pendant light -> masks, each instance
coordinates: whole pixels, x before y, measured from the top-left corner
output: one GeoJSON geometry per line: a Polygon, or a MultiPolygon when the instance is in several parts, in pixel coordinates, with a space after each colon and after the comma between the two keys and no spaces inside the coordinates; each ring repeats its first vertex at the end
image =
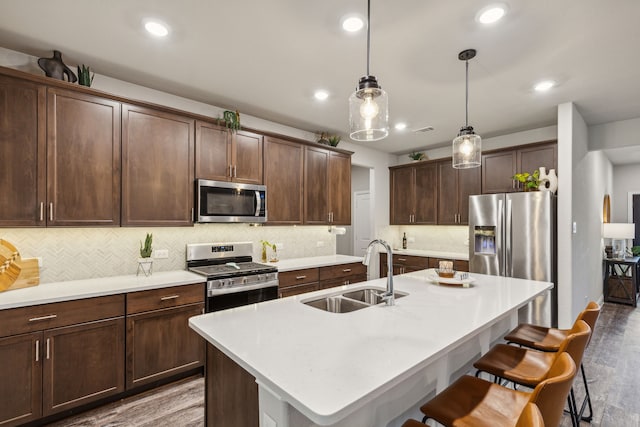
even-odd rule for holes
{"type": "Polygon", "coordinates": [[[388,136],[389,131],[388,120],[388,97],[386,93],[379,85],[375,76],[370,75],[369,69],[370,57],[370,0],[367,0],[367,71],[366,75],[360,78],[358,84],[356,91],[349,97],[349,106],[350,138],[356,141],[374,141],[382,139],[388,136]]]}
{"type": "Polygon", "coordinates": [[[465,61],[466,73],[465,108],[465,126],[461,128],[459,133],[453,141],[453,168],[460,169],[479,167],[481,164],[481,137],[474,132],[473,127],[468,125],[468,61],[476,56],[476,49],[468,49],[459,53],[458,57],[460,61],[465,61]]]}

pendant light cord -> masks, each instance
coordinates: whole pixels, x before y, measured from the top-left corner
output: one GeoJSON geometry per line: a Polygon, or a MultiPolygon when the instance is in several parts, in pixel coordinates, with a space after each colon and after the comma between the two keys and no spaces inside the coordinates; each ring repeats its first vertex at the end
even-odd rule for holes
{"type": "Polygon", "coordinates": [[[466,67],[466,72],[465,83],[466,81],[465,90],[465,127],[468,127],[468,60],[465,61],[466,67]]]}
{"type": "Polygon", "coordinates": [[[369,68],[370,60],[370,0],[368,0],[367,13],[367,74],[365,75],[369,76],[370,74],[369,68]]]}

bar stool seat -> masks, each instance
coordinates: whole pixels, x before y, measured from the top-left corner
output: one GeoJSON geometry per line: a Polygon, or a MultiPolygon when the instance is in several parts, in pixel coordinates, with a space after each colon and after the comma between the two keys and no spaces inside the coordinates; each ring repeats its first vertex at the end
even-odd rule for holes
{"type": "Polygon", "coordinates": [[[566,353],[562,351],[554,361],[547,378],[537,385],[531,393],[515,390],[472,376],[463,376],[420,408],[425,416],[423,422],[430,418],[448,427],[483,427],[524,426],[529,424],[517,424],[527,404],[532,403],[537,405],[544,420],[544,425],[554,427],[560,424],[564,402],[567,397],[576,373],[576,366],[572,358],[566,353]]]}
{"type": "MultiPolygon", "coordinates": [[[[510,424],[503,426],[499,424],[492,424],[498,427],[544,427],[544,421],[539,409],[535,403],[527,403],[524,408],[517,421],[516,424],[510,424]]],[[[408,419],[401,427],[423,427],[426,425],[414,419],[408,419]]]]}

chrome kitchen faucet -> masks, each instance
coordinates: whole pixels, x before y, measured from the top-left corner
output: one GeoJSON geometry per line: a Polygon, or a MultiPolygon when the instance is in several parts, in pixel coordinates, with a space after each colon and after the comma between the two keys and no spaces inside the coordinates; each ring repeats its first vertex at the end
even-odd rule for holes
{"type": "Polygon", "coordinates": [[[387,253],[387,288],[385,293],[379,295],[388,306],[393,306],[395,302],[393,284],[393,256],[391,246],[385,241],[380,239],[372,240],[367,247],[363,261],[363,264],[368,266],[370,261],[372,251],[374,244],[379,244],[383,246],[387,253]]]}

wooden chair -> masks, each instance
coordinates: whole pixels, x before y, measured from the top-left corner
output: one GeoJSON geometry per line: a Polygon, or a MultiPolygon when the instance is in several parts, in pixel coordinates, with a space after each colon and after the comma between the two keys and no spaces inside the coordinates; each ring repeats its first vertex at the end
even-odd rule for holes
{"type": "MultiPolygon", "coordinates": [[[[578,320],[560,346],[558,353],[551,353],[504,344],[499,344],[490,349],[486,354],[476,361],[474,365],[478,370],[476,376],[481,372],[486,372],[497,378],[502,378],[515,383],[533,388],[547,377],[554,362],[558,355],[564,352],[570,355],[576,365],[580,365],[588,341],[591,333],[591,328],[582,320],[578,320]]],[[[579,425],[573,390],[568,399],[573,426],[579,425]]]]}
{"type": "MultiPolygon", "coordinates": [[[[535,403],[527,403],[519,417],[516,424],[511,424],[507,427],[545,427],[544,421],[542,415],[540,411],[535,403]]],[[[416,420],[410,419],[405,422],[402,427],[424,427],[424,424],[416,420]]]]}
{"type": "MultiPolygon", "coordinates": [[[[530,324],[521,324],[503,338],[509,343],[548,352],[557,352],[561,344],[568,334],[570,330],[566,329],[549,328],[530,324]]],[[[578,412],[580,419],[591,423],[593,412],[588,385],[585,373],[584,365],[582,362],[580,366],[585,392],[585,396],[578,412]],[[589,415],[584,418],[583,414],[587,405],[589,409],[589,415]]],[[[593,333],[598,318],[600,313],[600,307],[596,302],[590,301],[586,307],[578,316],[576,321],[581,320],[585,321],[590,327],[593,333]]],[[[591,339],[590,335],[588,345],[591,339]]]]}
{"type": "Polygon", "coordinates": [[[547,378],[538,384],[531,393],[512,389],[472,376],[463,376],[420,408],[425,415],[423,423],[428,419],[433,419],[447,427],[491,427],[516,426],[528,403],[534,403],[538,408],[546,427],[557,427],[560,423],[564,407],[564,402],[568,395],[576,372],[576,366],[571,356],[564,352],[555,359],[547,378]]]}

